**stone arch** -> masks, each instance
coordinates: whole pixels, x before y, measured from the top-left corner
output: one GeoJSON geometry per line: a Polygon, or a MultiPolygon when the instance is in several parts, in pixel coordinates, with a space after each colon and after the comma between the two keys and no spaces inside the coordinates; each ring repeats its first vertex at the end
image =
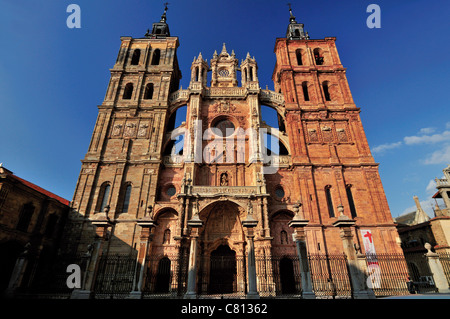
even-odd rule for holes
{"type": "Polygon", "coordinates": [[[273,252],[272,252],[274,256],[278,256],[280,257],[288,255],[295,255],[296,252],[295,247],[295,243],[293,242],[292,235],[294,231],[288,224],[294,216],[293,212],[285,209],[281,209],[272,213],[269,217],[269,222],[271,233],[271,237],[273,237],[272,244],[273,252]]]}
{"type": "Polygon", "coordinates": [[[200,210],[200,217],[205,223],[200,235],[200,238],[203,244],[204,254],[208,255],[215,249],[222,244],[229,245],[230,249],[234,250],[238,255],[242,250],[242,243],[245,239],[243,228],[241,222],[242,215],[245,211],[245,209],[233,201],[229,200],[226,201],[220,200],[208,204],[207,206],[200,210]]]}
{"type": "Polygon", "coordinates": [[[180,127],[181,123],[177,126],[177,119],[181,118],[184,120],[180,122],[186,122],[186,118],[188,111],[188,107],[186,103],[181,103],[183,104],[178,105],[175,107],[171,108],[167,114],[167,123],[166,132],[170,132],[180,127]]]}
{"type": "Polygon", "coordinates": [[[159,218],[161,218],[165,215],[173,214],[174,216],[178,216],[178,213],[174,208],[170,207],[163,207],[154,212],[154,217],[153,219],[157,222],[159,218]]]}
{"type": "MultiPolygon", "coordinates": [[[[274,128],[266,126],[261,126],[264,128],[268,128],[270,129],[266,133],[262,134],[267,136],[262,138],[266,139],[267,137],[267,140],[271,136],[279,141],[279,153],[281,153],[276,155],[290,155],[291,153],[288,140],[287,141],[287,136],[283,135],[280,131],[274,128]]],[[[263,145],[264,147],[268,149],[266,145],[263,145]]]]}

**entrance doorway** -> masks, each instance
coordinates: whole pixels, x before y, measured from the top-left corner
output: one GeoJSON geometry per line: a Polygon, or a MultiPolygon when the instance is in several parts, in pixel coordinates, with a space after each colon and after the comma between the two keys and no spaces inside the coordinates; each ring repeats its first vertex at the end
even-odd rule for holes
{"type": "Polygon", "coordinates": [[[285,257],[280,260],[280,278],[281,284],[282,294],[290,294],[295,293],[296,289],[295,287],[295,283],[294,270],[292,260],[286,257],[285,257]]]}
{"type": "Polygon", "coordinates": [[[231,250],[228,245],[220,245],[217,249],[212,252],[210,258],[210,269],[209,292],[211,294],[219,294],[232,293],[236,291],[236,255],[235,251],[231,250]]]}
{"type": "Polygon", "coordinates": [[[155,292],[161,293],[165,293],[169,292],[170,288],[171,274],[171,262],[169,258],[167,257],[163,257],[159,262],[158,266],[158,270],[156,279],[156,283],[155,292]]]}

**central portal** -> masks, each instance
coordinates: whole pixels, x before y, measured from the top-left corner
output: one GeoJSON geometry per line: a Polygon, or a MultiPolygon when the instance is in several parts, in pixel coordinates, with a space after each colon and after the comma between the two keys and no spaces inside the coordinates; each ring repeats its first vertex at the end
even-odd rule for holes
{"type": "Polygon", "coordinates": [[[235,251],[231,250],[228,245],[220,245],[217,249],[212,252],[210,258],[210,267],[209,294],[219,294],[232,293],[236,291],[236,255],[235,251]]]}

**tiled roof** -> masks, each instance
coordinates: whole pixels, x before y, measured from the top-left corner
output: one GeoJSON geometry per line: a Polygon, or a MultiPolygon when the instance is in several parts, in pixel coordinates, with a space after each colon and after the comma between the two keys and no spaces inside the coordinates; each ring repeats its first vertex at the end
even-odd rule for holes
{"type": "Polygon", "coordinates": [[[56,200],[65,205],[69,206],[70,203],[71,202],[63,198],[32,183],[13,174],[9,174],[10,177],[33,189],[47,196],[56,200]]]}

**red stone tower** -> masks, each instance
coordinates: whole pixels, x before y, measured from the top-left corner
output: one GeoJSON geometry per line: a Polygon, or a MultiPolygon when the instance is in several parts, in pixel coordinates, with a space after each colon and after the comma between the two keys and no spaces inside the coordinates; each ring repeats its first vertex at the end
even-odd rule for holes
{"type": "MultiPolygon", "coordinates": [[[[326,250],[330,253],[343,251],[337,228],[331,227],[339,216],[338,206],[343,205],[345,215],[356,221],[353,231],[356,241],[363,247],[360,229],[367,229],[371,231],[376,251],[380,253],[400,252],[397,233],[390,212],[378,171],[378,165],[372,157],[359,114],[361,109],[354,104],[346,76],[346,70],[341,63],[336,46],[336,38],[311,39],[301,23],[297,23],[291,11],[290,23],[285,38],[278,38],[274,47],[277,60],[273,76],[275,90],[283,94],[285,102],[285,122],[293,164],[289,171],[280,171],[280,175],[284,177],[291,175],[294,181],[290,186],[293,201],[301,200],[303,207],[304,218],[308,220],[307,235],[309,250],[315,252],[326,250]]],[[[270,183],[272,176],[268,176],[266,181],[270,183]]]]}

